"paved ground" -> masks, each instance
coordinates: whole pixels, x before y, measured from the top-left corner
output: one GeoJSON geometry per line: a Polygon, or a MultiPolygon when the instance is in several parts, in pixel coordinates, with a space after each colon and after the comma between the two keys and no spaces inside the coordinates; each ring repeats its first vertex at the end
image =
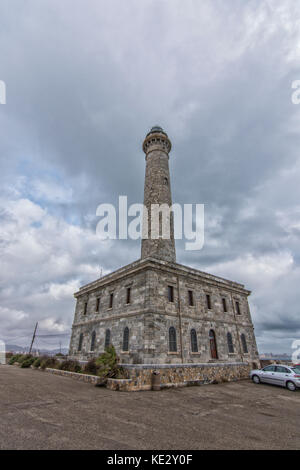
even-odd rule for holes
{"type": "Polygon", "coordinates": [[[53,375],[45,372],[0,365],[0,449],[7,449],[160,449],[165,450],[180,449],[300,449],[300,391],[290,392],[284,389],[266,385],[255,385],[248,381],[206,386],[164,390],[160,392],[114,392],[88,384],[77,382],[73,379],[53,375]]]}

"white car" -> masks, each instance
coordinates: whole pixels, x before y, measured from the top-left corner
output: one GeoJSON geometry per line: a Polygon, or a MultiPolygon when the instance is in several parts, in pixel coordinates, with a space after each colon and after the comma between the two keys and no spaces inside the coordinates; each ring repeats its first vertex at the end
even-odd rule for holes
{"type": "Polygon", "coordinates": [[[300,366],[272,365],[268,365],[262,369],[252,370],[250,373],[250,377],[255,384],[263,383],[267,383],[277,385],[288,388],[290,391],[294,391],[298,388],[300,388],[300,366]]]}

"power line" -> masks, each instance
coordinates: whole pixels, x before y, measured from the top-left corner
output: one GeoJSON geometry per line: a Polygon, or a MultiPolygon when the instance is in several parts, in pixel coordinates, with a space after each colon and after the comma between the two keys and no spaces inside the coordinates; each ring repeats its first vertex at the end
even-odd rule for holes
{"type": "Polygon", "coordinates": [[[12,338],[10,338],[6,341],[14,341],[18,339],[24,338],[28,338],[32,336],[30,335],[23,335],[25,336],[20,336],[12,338]]]}

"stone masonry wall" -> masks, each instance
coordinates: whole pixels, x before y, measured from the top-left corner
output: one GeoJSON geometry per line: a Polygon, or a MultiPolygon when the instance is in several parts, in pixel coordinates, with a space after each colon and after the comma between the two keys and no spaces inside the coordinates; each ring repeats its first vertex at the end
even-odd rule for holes
{"type": "Polygon", "coordinates": [[[46,368],[45,371],[53,374],[71,378],[80,381],[87,383],[90,383],[94,385],[99,385],[101,382],[101,378],[93,375],[84,374],[61,370],[58,369],[46,368]]]}
{"type": "Polygon", "coordinates": [[[158,364],[150,366],[144,365],[140,366],[132,365],[122,365],[127,373],[127,379],[118,380],[114,379],[108,379],[107,388],[114,390],[127,391],[152,390],[152,380],[153,372],[158,372],[160,375],[161,388],[172,387],[176,387],[190,385],[199,385],[213,383],[219,383],[240,380],[248,378],[251,367],[246,363],[226,363],[200,364],[180,364],[166,365],[158,364]]]}
{"type": "Polygon", "coordinates": [[[145,363],[175,363],[180,361],[185,362],[207,362],[211,360],[211,356],[209,340],[209,332],[212,328],[216,335],[218,357],[219,361],[258,361],[258,353],[247,298],[249,292],[244,289],[233,289],[228,285],[217,282],[212,278],[206,281],[193,278],[191,271],[185,274],[174,269],[163,269],[152,269],[148,275],[149,285],[149,307],[150,313],[145,316],[145,363]],[[176,329],[177,337],[177,353],[169,353],[168,332],[171,325],[176,329]],[[198,352],[191,352],[191,329],[196,329],[198,346],[198,352]],[[234,352],[230,353],[228,348],[227,333],[231,333],[234,352]],[[174,299],[171,303],[168,298],[168,286],[173,286],[174,299]],[[244,352],[241,340],[241,334],[245,334],[248,352],[244,352]],[[193,297],[193,306],[189,305],[188,290],[192,291],[193,297]],[[209,293],[211,301],[211,309],[208,308],[206,297],[209,293]],[[223,307],[222,298],[226,299],[226,313],[223,307]],[[235,302],[239,302],[239,313],[238,313],[235,302]]]}
{"type": "Polygon", "coordinates": [[[78,359],[84,359],[101,354],[104,350],[106,329],[111,331],[111,342],[115,347],[121,363],[142,364],[199,363],[212,361],[210,346],[209,333],[212,328],[216,336],[218,362],[252,362],[258,364],[258,356],[253,327],[249,310],[247,297],[249,293],[242,286],[229,282],[177,265],[157,261],[142,265],[142,269],[138,270],[139,263],[133,263],[135,271],[130,273],[130,267],[118,277],[99,280],[99,285],[93,283],[90,289],[84,289],[77,294],[77,303],[70,348],[70,355],[78,359]],[[177,352],[170,352],[169,337],[169,329],[172,325],[176,329],[177,352]],[[129,351],[123,351],[123,335],[125,326],[129,328],[129,351]],[[196,330],[198,351],[192,353],[191,344],[191,329],[196,330]],[[230,353],[228,348],[227,333],[231,333],[234,352],[230,353]],[[174,299],[171,303],[168,297],[168,286],[173,286],[174,299]],[[131,290],[131,304],[126,304],[126,290],[129,286],[131,290]],[[241,340],[241,334],[245,335],[248,352],[244,352],[241,340]],[[91,340],[93,331],[96,335],[95,351],[91,351],[91,340]],[[188,290],[193,292],[194,305],[189,305],[188,290]],[[114,295],[113,307],[109,309],[109,296],[112,291],[114,295]],[[78,351],[80,333],[83,334],[82,350],[78,351]],[[207,307],[206,297],[209,293],[211,300],[211,309],[207,307]],[[100,312],[95,311],[98,297],[100,297],[100,312]],[[224,312],[222,298],[226,299],[227,312],[224,312]],[[236,308],[235,301],[239,301],[240,313],[236,308]],[[87,305],[86,314],[84,312],[86,301],[87,305]]]}
{"type": "Polygon", "coordinates": [[[109,329],[111,333],[111,341],[120,356],[127,362],[133,361],[140,363],[139,353],[142,347],[141,335],[143,334],[143,324],[144,320],[141,314],[145,307],[146,271],[133,275],[125,276],[106,285],[84,294],[77,297],[77,301],[69,354],[80,359],[85,359],[103,353],[105,348],[105,338],[106,330],[109,329]],[[123,337],[124,327],[128,327],[130,332],[130,357],[128,352],[122,352],[123,337]],[[96,334],[96,341],[94,351],[91,351],[91,340],[94,330],[96,334]],[[78,351],[79,340],[81,332],[83,335],[83,341],[81,351],[78,351]],[[109,308],[110,296],[112,292],[114,296],[112,308],[109,308]],[[130,288],[130,303],[127,304],[127,288],[130,288]],[[97,299],[100,298],[100,304],[99,311],[96,311],[97,299]],[[86,302],[87,304],[86,314],[84,314],[86,302]]]}
{"type": "Polygon", "coordinates": [[[146,154],[146,163],[144,193],[144,205],[147,210],[147,217],[143,217],[148,220],[147,227],[148,231],[143,226],[143,233],[148,233],[147,238],[142,239],[141,248],[141,257],[146,258],[151,257],[172,262],[176,261],[174,234],[174,223],[172,212],[166,219],[167,223],[170,229],[170,234],[169,238],[154,238],[151,234],[151,223],[152,225],[151,210],[152,206],[156,204],[160,205],[164,204],[170,207],[172,206],[171,187],[169,169],[169,157],[168,153],[170,149],[171,145],[167,135],[162,132],[155,132],[149,134],[144,141],[143,148],[146,154]]]}

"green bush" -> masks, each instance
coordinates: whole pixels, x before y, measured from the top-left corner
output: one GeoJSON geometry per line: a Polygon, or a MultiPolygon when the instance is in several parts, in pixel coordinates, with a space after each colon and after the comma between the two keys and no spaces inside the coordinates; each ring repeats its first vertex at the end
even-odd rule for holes
{"type": "Polygon", "coordinates": [[[21,368],[28,368],[32,365],[35,360],[35,357],[31,357],[26,359],[21,362],[21,368]]]}
{"type": "Polygon", "coordinates": [[[45,357],[41,362],[41,367],[44,371],[47,368],[58,368],[59,363],[55,357],[45,357]]]}
{"type": "Polygon", "coordinates": [[[15,355],[14,355],[10,358],[9,363],[11,365],[17,362],[20,364],[24,361],[31,358],[33,356],[30,354],[17,354],[15,355]]]}
{"type": "Polygon", "coordinates": [[[26,360],[27,359],[29,359],[25,356],[27,355],[21,354],[19,357],[17,362],[20,364],[22,364],[22,362],[26,360]]]}
{"type": "Polygon", "coordinates": [[[24,361],[26,361],[30,359],[34,357],[30,354],[24,354],[20,356],[18,360],[18,361],[21,365],[24,361]]]}
{"type": "Polygon", "coordinates": [[[16,354],[14,355],[10,358],[10,359],[8,363],[11,365],[12,365],[16,362],[18,362],[19,358],[23,355],[21,354],[16,354]]]}
{"type": "Polygon", "coordinates": [[[36,368],[40,367],[42,360],[42,358],[40,357],[39,357],[35,358],[35,359],[32,365],[34,365],[32,366],[36,368]]]}
{"type": "Polygon", "coordinates": [[[105,352],[98,357],[95,362],[97,369],[97,375],[102,379],[102,383],[106,383],[108,378],[114,378],[122,376],[123,374],[122,368],[118,364],[119,359],[116,353],[114,346],[110,344],[110,346],[106,348],[105,352]]]}
{"type": "Polygon", "coordinates": [[[101,384],[105,384],[108,378],[115,377],[124,377],[123,369],[118,365],[119,358],[116,353],[114,346],[110,344],[110,346],[106,348],[105,352],[97,358],[91,358],[88,362],[84,367],[82,373],[94,375],[98,376],[102,379],[101,384]]]}
{"type": "Polygon", "coordinates": [[[78,361],[70,360],[66,360],[60,363],[58,368],[61,370],[63,370],[73,372],[77,372],[77,373],[81,372],[81,367],[78,361]]]}

